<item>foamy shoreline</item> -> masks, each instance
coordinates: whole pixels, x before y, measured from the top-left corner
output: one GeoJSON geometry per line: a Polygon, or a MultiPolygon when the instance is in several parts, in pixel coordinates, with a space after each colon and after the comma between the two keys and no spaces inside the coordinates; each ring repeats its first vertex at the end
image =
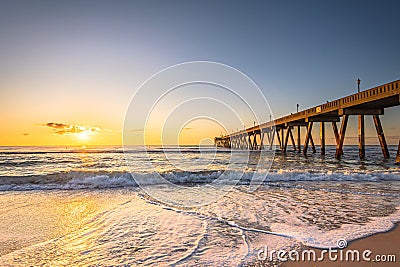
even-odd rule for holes
{"type": "MultiPolygon", "coordinates": [[[[362,261],[362,256],[359,262],[351,261],[332,261],[326,256],[323,261],[315,262],[308,261],[296,262],[282,262],[278,264],[278,266],[285,267],[305,267],[309,266],[326,267],[347,266],[351,267],[355,266],[359,267],[366,266],[377,266],[385,267],[398,266],[400,259],[400,226],[397,222],[392,228],[385,232],[377,233],[354,240],[352,240],[344,250],[344,252],[351,250],[356,250],[361,253],[369,249],[372,253],[370,257],[371,262],[362,261]],[[379,257],[385,256],[387,261],[389,256],[395,255],[395,262],[392,257],[391,262],[376,262],[374,257],[378,255],[379,257]]],[[[304,249],[314,249],[320,252],[323,250],[308,247],[304,249]]]]}
{"type": "MultiPolygon", "coordinates": [[[[287,247],[300,249],[313,244],[320,247],[325,247],[335,242],[338,237],[346,237],[351,244],[351,240],[377,232],[386,231],[399,213],[391,208],[397,199],[390,196],[349,194],[327,191],[306,190],[302,188],[280,188],[266,186],[251,194],[245,192],[245,186],[239,186],[216,202],[205,206],[189,209],[173,209],[142,197],[138,187],[106,189],[9,191],[0,193],[0,203],[4,219],[0,222],[2,229],[8,229],[0,237],[0,265],[17,265],[21,266],[47,264],[59,265],[63,262],[73,265],[79,261],[87,265],[103,264],[114,265],[122,261],[134,264],[158,265],[164,263],[194,264],[196,262],[219,265],[223,263],[236,264],[257,263],[257,251],[265,245],[272,249],[279,249],[287,247]],[[332,210],[338,205],[348,205],[347,210],[332,210]],[[393,203],[386,207],[381,205],[389,200],[393,203]],[[364,217],[370,218],[363,224],[360,220],[364,217]],[[343,196],[346,201],[339,202],[343,196]],[[115,256],[112,251],[119,251],[115,256]],[[352,222],[346,226],[345,221],[352,222]]],[[[377,191],[373,187],[368,190],[377,191]]]]}

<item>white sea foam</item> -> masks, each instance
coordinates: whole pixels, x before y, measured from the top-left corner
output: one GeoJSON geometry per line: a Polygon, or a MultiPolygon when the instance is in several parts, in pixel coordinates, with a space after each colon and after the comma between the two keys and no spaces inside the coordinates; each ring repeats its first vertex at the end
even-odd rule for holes
{"type": "MultiPolygon", "coordinates": [[[[366,164],[354,160],[358,152],[356,148],[346,152],[341,161],[329,160],[316,155],[306,158],[290,152],[284,158],[277,157],[270,171],[261,164],[256,173],[266,179],[254,193],[248,190],[254,174],[252,167],[238,164],[237,169],[223,172],[229,160],[229,152],[217,153],[215,163],[210,166],[192,166],[199,155],[196,149],[187,149],[183,151],[188,158],[182,160],[185,171],[169,165],[163,156],[163,149],[153,149],[149,151],[156,166],[143,165],[144,150],[129,151],[128,156],[132,173],[128,172],[124,159],[125,155],[118,150],[90,153],[29,153],[14,155],[18,152],[0,154],[0,189],[2,198],[1,207],[9,218],[2,221],[6,230],[17,223],[14,214],[32,213],[18,230],[23,231],[25,226],[38,223],[37,232],[50,223],[39,224],[56,212],[61,212],[61,216],[53,219],[58,222],[72,208],[72,216],[80,216],[82,207],[93,201],[93,208],[106,204],[105,213],[100,213],[94,217],[78,231],[69,233],[65,238],[58,238],[18,251],[0,260],[0,264],[22,258],[38,266],[47,256],[58,255],[53,248],[61,248],[64,253],[60,259],[54,259],[54,264],[83,262],[87,265],[115,265],[120,262],[160,265],[175,263],[185,265],[239,265],[255,256],[258,249],[265,245],[272,249],[305,245],[323,248],[335,246],[338,239],[352,240],[390,229],[400,218],[400,168],[391,161],[382,161],[379,147],[366,151],[370,161],[366,164]],[[144,194],[138,186],[137,180],[146,187],[159,188],[177,199],[197,197],[186,193],[185,188],[196,188],[212,195],[221,195],[220,200],[195,208],[187,208],[166,206],[144,194]],[[54,203],[60,204],[71,196],[75,199],[70,204],[53,209],[54,203]],[[169,182],[181,185],[180,190],[166,186],[169,182]],[[41,212],[31,211],[36,206],[41,207],[41,212]],[[238,184],[230,190],[226,190],[231,184],[238,184]],[[47,211],[46,216],[42,217],[42,211],[47,211]],[[57,201],[50,201],[52,195],[57,201]],[[158,174],[155,170],[164,170],[158,174]],[[30,202],[34,204],[26,206],[30,202]]],[[[7,240],[13,240],[13,232],[9,230],[7,240]]],[[[33,232],[27,231],[26,236],[30,238],[33,232]]],[[[396,148],[391,147],[391,153],[395,153],[396,148]]]]}
{"type": "MultiPolygon", "coordinates": [[[[211,171],[197,172],[177,171],[160,173],[154,172],[139,172],[135,173],[123,172],[115,172],[111,173],[103,172],[93,172],[73,171],[71,172],[59,173],[44,175],[17,177],[2,177],[1,191],[14,190],[67,189],[104,188],[127,187],[137,186],[136,180],[140,181],[141,185],[163,184],[169,182],[179,184],[206,184],[211,183],[228,185],[233,184],[246,185],[250,183],[255,173],[251,171],[241,172],[243,171],[211,171]]],[[[257,175],[264,177],[264,184],[279,182],[307,182],[326,181],[339,182],[343,181],[356,182],[373,182],[396,181],[400,181],[400,170],[392,169],[393,170],[379,171],[375,170],[369,171],[339,171],[335,172],[329,171],[324,172],[309,170],[302,171],[290,170],[280,170],[268,172],[261,170],[256,172],[257,175]]]]}
{"type": "MultiPolygon", "coordinates": [[[[335,246],[338,239],[352,240],[390,229],[400,218],[399,197],[374,194],[365,196],[357,194],[358,190],[375,191],[386,183],[362,183],[334,182],[305,182],[313,186],[313,191],[302,187],[284,187],[264,186],[252,193],[247,192],[247,185],[237,186],[216,202],[205,206],[189,209],[167,206],[141,196],[141,191],[129,189],[34,192],[3,192],[2,210],[14,210],[18,206],[18,212],[29,214],[29,223],[38,224],[35,231],[40,232],[42,220],[32,209],[32,205],[46,212],[46,216],[51,216],[55,199],[59,206],[55,209],[67,220],[71,216],[78,218],[83,214],[81,208],[86,204],[88,211],[95,212],[95,216],[86,219],[79,230],[71,232],[64,236],[33,245],[0,257],[0,264],[5,265],[17,259],[33,265],[40,265],[44,261],[51,260],[55,264],[114,265],[121,261],[134,265],[142,264],[155,265],[169,264],[194,265],[239,265],[255,259],[258,250],[266,246],[274,250],[305,245],[322,248],[335,246]],[[346,187],[345,192],[324,191],[325,188],[346,187]],[[101,212],[93,210],[100,208],[101,212]]],[[[134,181],[129,177],[99,175],[88,178],[77,178],[71,180],[64,186],[96,188],[104,183],[116,186],[134,181]]],[[[173,195],[183,195],[184,191],[161,187],[173,195]]],[[[13,220],[9,218],[2,222],[5,228],[13,220]]],[[[215,191],[216,187],[204,186],[204,190],[215,191]]],[[[395,181],[391,186],[398,190],[400,183],[395,181]]],[[[7,238],[12,239],[14,233],[9,233],[7,238]]],[[[29,231],[24,236],[32,236],[29,231]]]]}
{"type": "Polygon", "coordinates": [[[368,223],[360,225],[354,224],[343,224],[340,228],[328,231],[322,230],[315,226],[300,226],[284,224],[272,224],[271,227],[272,231],[278,234],[289,236],[301,242],[307,246],[319,248],[337,248],[337,242],[340,240],[345,240],[348,242],[365,237],[369,236],[376,233],[386,232],[393,228],[396,223],[400,221],[400,205],[396,212],[385,217],[372,217],[368,223]]]}

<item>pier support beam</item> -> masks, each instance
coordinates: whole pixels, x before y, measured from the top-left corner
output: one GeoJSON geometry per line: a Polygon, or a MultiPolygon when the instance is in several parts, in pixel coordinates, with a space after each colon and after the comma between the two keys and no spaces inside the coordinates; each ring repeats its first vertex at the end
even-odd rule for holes
{"type": "Polygon", "coordinates": [[[310,140],[310,138],[312,138],[311,134],[312,130],[313,122],[308,122],[307,131],[305,140],[304,144],[303,153],[305,155],[307,154],[308,144],[310,140]]]}
{"type": "Polygon", "coordinates": [[[256,134],[254,133],[250,133],[249,136],[250,148],[251,150],[255,150],[256,148],[256,134]]]}
{"type": "Polygon", "coordinates": [[[341,159],[340,158],[343,153],[343,147],[345,135],[346,130],[348,121],[348,116],[350,115],[343,115],[342,120],[342,122],[340,132],[339,141],[336,147],[336,151],[335,156],[337,159],[341,159]]]}
{"type": "Polygon", "coordinates": [[[312,135],[311,133],[310,138],[310,142],[313,153],[313,154],[316,153],[316,150],[312,135]]]}
{"type": "Polygon", "coordinates": [[[255,150],[259,150],[260,148],[259,141],[261,141],[261,136],[260,132],[256,132],[258,133],[255,133],[254,137],[255,145],[255,150]],[[259,136],[259,137],[257,141],[257,136],[259,136]]]}
{"type": "Polygon", "coordinates": [[[290,132],[290,127],[288,127],[286,133],[285,141],[284,142],[283,153],[286,153],[288,143],[289,137],[291,130],[290,132]]]}
{"type": "Polygon", "coordinates": [[[370,108],[363,109],[351,108],[348,108],[344,109],[339,109],[338,111],[338,115],[377,115],[383,115],[384,113],[384,109],[368,109],[370,108]]]}
{"type": "Polygon", "coordinates": [[[272,132],[270,140],[270,145],[269,149],[271,150],[274,143],[276,129],[274,128],[273,127],[272,132]]]}
{"type": "Polygon", "coordinates": [[[390,158],[389,152],[387,146],[382,126],[380,120],[379,115],[374,115],[373,118],[376,129],[378,136],[380,144],[384,158],[390,158]]]}
{"type": "Polygon", "coordinates": [[[267,141],[268,149],[270,150],[271,137],[272,133],[271,131],[273,130],[267,130],[266,134],[267,136],[267,141]]]}
{"type": "Polygon", "coordinates": [[[294,151],[296,151],[296,147],[294,139],[292,132],[292,127],[288,127],[288,129],[290,136],[294,151]]]}
{"type": "MultiPolygon", "coordinates": [[[[336,123],[337,122],[332,122],[332,126],[335,139],[336,145],[337,146],[339,145],[340,141],[340,139],[337,126],[336,123]]],[[[343,151],[341,149],[340,154],[343,155],[343,151]]]]}
{"type": "Polygon", "coordinates": [[[365,157],[365,139],[364,120],[364,115],[358,115],[358,137],[359,157],[360,159],[364,159],[365,157]]]}
{"type": "Polygon", "coordinates": [[[276,134],[279,144],[281,150],[282,148],[282,144],[283,140],[281,141],[279,130],[276,130],[276,134]]]}
{"type": "Polygon", "coordinates": [[[248,147],[249,150],[252,150],[253,146],[253,145],[251,137],[252,135],[248,133],[247,135],[248,147]]]}
{"type": "Polygon", "coordinates": [[[298,153],[301,153],[301,129],[300,127],[302,126],[297,126],[297,143],[298,153]]]}
{"type": "Polygon", "coordinates": [[[321,151],[321,155],[325,155],[325,124],[324,122],[320,122],[320,141],[321,151]]]}
{"type": "MultiPolygon", "coordinates": [[[[260,147],[257,139],[257,137],[260,133],[259,132],[255,132],[254,135],[254,150],[259,150],[259,146],[260,147]]],[[[258,138],[260,141],[261,139],[261,137],[258,138]]]]}
{"type": "Polygon", "coordinates": [[[398,151],[397,149],[396,163],[400,163],[400,141],[399,139],[398,151]]]}

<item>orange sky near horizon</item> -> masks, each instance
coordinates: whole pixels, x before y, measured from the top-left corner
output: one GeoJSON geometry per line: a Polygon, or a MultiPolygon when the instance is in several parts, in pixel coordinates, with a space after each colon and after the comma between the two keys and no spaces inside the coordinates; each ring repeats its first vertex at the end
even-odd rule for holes
{"type": "MultiPolygon", "coordinates": [[[[51,116],[40,118],[35,118],[35,112],[39,109],[33,109],[33,112],[26,111],[19,113],[11,113],[7,116],[1,116],[0,121],[1,125],[7,125],[7,127],[2,127],[0,134],[0,146],[79,146],[102,145],[122,145],[123,115],[118,122],[109,123],[106,119],[101,120],[102,117],[97,117],[90,121],[86,118],[87,114],[81,113],[84,119],[66,120],[53,120],[49,117],[57,117],[50,111],[51,116]]],[[[174,137],[167,133],[162,133],[161,129],[149,127],[146,132],[146,145],[172,145],[176,144],[185,145],[205,143],[212,144],[211,140],[216,136],[227,133],[221,126],[205,121],[201,122],[197,121],[185,125],[178,134],[174,133],[174,137]],[[164,139],[162,141],[162,135],[164,135],[164,139]]],[[[131,135],[143,134],[143,131],[136,133],[132,130],[131,135]]],[[[114,113],[115,118],[119,115],[114,113]]],[[[141,145],[139,141],[135,144],[141,145]]],[[[64,111],[68,114],[68,109],[64,111]]],[[[61,112],[58,108],[57,112],[61,112]]]]}
{"type": "MultiPolygon", "coordinates": [[[[39,81],[32,78],[28,79],[24,83],[13,81],[15,85],[9,84],[7,85],[14,90],[0,90],[0,96],[3,102],[0,106],[0,146],[44,146],[48,145],[65,146],[122,145],[122,136],[125,114],[134,90],[115,90],[110,86],[104,85],[100,80],[95,82],[87,89],[84,82],[80,80],[65,82],[60,89],[54,90],[56,84],[47,80],[47,76],[43,76],[39,81]]],[[[174,134],[163,140],[166,145],[180,144],[184,145],[199,144],[206,138],[212,139],[225,133],[225,129],[220,126],[205,120],[200,120],[187,125],[177,125],[174,134]],[[179,134],[175,133],[183,126],[191,130],[182,130],[179,134]]],[[[396,127],[391,126],[391,122],[395,122],[398,118],[398,109],[395,107],[385,110],[385,115],[381,117],[388,144],[393,145],[398,145],[398,133],[396,127]]],[[[146,134],[146,145],[162,145],[160,127],[150,127],[146,134]]],[[[357,123],[355,117],[351,117],[345,139],[345,144],[357,144],[357,123]]],[[[366,144],[379,144],[371,117],[366,116],[365,120],[366,128],[366,144]]],[[[326,128],[327,140],[327,145],[333,145],[334,143],[331,127],[327,124],[326,128]]],[[[318,145],[319,127],[315,125],[313,133],[316,144],[318,145]]],[[[302,140],[306,133],[302,132],[302,140]]],[[[130,132],[135,129],[126,129],[130,132]]],[[[138,134],[132,131],[132,135],[138,134]]],[[[141,145],[138,141],[136,144],[141,145]]]]}
{"type": "MultiPolygon", "coordinates": [[[[397,8],[387,5],[331,4],[332,9],[325,3],[314,4],[310,7],[301,3],[274,4],[265,2],[249,5],[245,3],[228,5],[222,2],[209,5],[193,1],[184,5],[162,1],[157,4],[131,1],[116,4],[112,2],[67,2],[7,1],[0,5],[0,146],[62,146],[123,145],[123,132],[129,132],[135,145],[141,142],[133,137],[140,134],[141,126],[124,129],[124,119],[132,98],[138,88],[152,75],[176,64],[197,60],[221,62],[243,72],[256,83],[271,106],[267,113],[262,106],[251,105],[264,116],[259,123],[265,122],[271,114],[276,118],[295,112],[297,103],[302,110],[355,93],[357,89],[356,79],[361,78],[361,91],[399,78],[397,35],[392,34],[398,29],[397,8]],[[377,18],[371,21],[371,14],[377,18]]],[[[198,144],[226,132],[223,127],[205,120],[186,125],[180,133],[181,124],[191,110],[210,113],[224,119],[228,132],[253,125],[253,120],[232,100],[232,106],[244,119],[233,122],[233,116],[210,104],[192,104],[176,111],[163,139],[164,144],[198,144]]],[[[388,145],[398,145],[400,135],[400,110],[398,106],[386,109],[381,119],[388,145]]],[[[365,116],[366,145],[379,144],[376,132],[370,116],[365,116]]],[[[160,125],[148,125],[146,145],[161,145],[160,125]]],[[[357,117],[351,116],[344,143],[357,144],[357,117]]],[[[331,125],[326,124],[327,145],[335,144],[331,125]]],[[[209,88],[209,95],[225,101],[226,97],[213,88],[209,88]]],[[[313,135],[315,143],[319,144],[319,125],[314,124],[313,135]]],[[[158,118],[167,114],[161,109],[153,115],[158,118]]],[[[184,94],[170,96],[176,101],[184,94]]],[[[133,111],[146,110],[137,105],[133,111]]],[[[173,102],[168,102],[160,108],[171,106],[173,102]]],[[[155,94],[150,88],[145,95],[155,94]]],[[[304,140],[305,133],[303,128],[301,139],[304,140]]],[[[193,92],[201,91],[194,87],[193,92]]]]}
{"type": "MultiPolygon", "coordinates": [[[[46,123],[38,122],[38,120],[23,116],[18,120],[14,119],[8,122],[3,115],[0,120],[2,124],[8,127],[2,127],[0,138],[0,146],[85,146],[108,145],[122,145],[122,121],[113,125],[102,123],[96,120],[96,123],[90,123],[85,120],[75,120],[84,122],[81,124],[69,123],[64,123],[60,121],[48,122],[41,120],[46,123]],[[63,128],[54,126],[53,124],[61,124],[63,128]]],[[[197,145],[202,144],[211,145],[214,137],[226,133],[222,127],[213,123],[202,121],[196,121],[186,125],[177,135],[174,131],[173,135],[164,133],[168,138],[161,139],[163,134],[161,129],[149,128],[146,132],[146,145],[173,145],[177,144],[182,145],[197,145]]],[[[356,129],[356,120],[352,117],[348,125],[350,126],[345,141],[346,144],[357,144],[356,129]]],[[[373,128],[371,127],[366,129],[366,145],[378,144],[378,140],[373,128]]],[[[326,141],[327,145],[334,145],[334,139],[329,125],[327,123],[326,128],[327,139],[326,141]]],[[[386,137],[389,145],[396,145],[399,137],[388,135],[386,137]]],[[[317,146],[319,143],[318,136],[319,132],[318,125],[314,126],[313,133],[314,138],[317,146]]],[[[366,125],[372,124],[366,116],[366,125]]],[[[305,132],[302,128],[302,140],[305,132]]],[[[131,135],[143,134],[132,132],[131,135]]],[[[13,115],[18,118],[18,113],[13,115]]],[[[139,141],[136,145],[141,145],[139,141]]]]}
{"type": "MultiPolygon", "coordinates": [[[[11,90],[0,90],[0,97],[2,101],[0,108],[0,146],[36,146],[55,145],[59,146],[108,145],[122,145],[122,136],[125,114],[134,90],[118,85],[125,90],[115,90],[113,86],[98,77],[89,84],[81,79],[65,81],[63,85],[57,88],[56,83],[46,75],[39,77],[34,77],[26,74],[22,82],[17,79],[2,81],[3,86],[11,90]]],[[[198,144],[205,138],[212,139],[225,133],[225,129],[215,124],[205,121],[201,122],[195,122],[192,126],[186,125],[190,130],[185,130],[167,139],[164,144],[180,144],[185,145],[198,144]]],[[[392,124],[398,120],[398,107],[385,110],[385,115],[381,117],[388,144],[398,145],[398,135],[397,126],[392,124]]],[[[367,115],[365,119],[366,129],[366,144],[379,144],[371,117],[367,115]]],[[[346,135],[345,144],[357,144],[357,123],[355,117],[351,117],[346,135]]],[[[161,145],[160,127],[148,128],[150,129],[146,134],[146,145],[161,145]]],[[[327,145],[333,145],[334,143],[331,127],[326,125],[327,145]]],[[[314,126],[313,133],[316,144],[318,145],[318,125],[314,126]]],[[[142,82],[138,79],[136,85],[142,82]]],[[[177,125],[178,130],[183,125],[177,125]]],[[[226,129],[230,132],[234,129],[226,129]]],[[[141,145],[139,141],[135,144],[141,145]]]]}

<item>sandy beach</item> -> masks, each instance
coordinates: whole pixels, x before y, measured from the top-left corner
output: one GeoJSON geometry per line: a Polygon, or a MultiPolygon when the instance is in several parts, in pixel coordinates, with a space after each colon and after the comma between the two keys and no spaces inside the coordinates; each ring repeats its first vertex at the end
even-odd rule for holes
{"type": "MultiPolygon", "coordinates": [[[[357,250],[361,252],[367,250],[372,251],[371,257],[371,262],[341,262],[337,261],[335,262],[331,261],[325,257],[325,260],[321,262],[286,262],[281,265],[283,267],[289,267],[293,266],[300,267],[310,266],[321,267],[329,267],[364,266],[362,267],[369,266],[383,267],[390,266],[399,266],[400,256],[400,228],[398,223],[392,230],[384,233],[380,233],[367,237],[359,239],[349,243],[349,244],[345,251],[352,250],[357,250]],[[375,255],[387,256],[388,255],[396,255],[396,262],[382,262],[372,261],[375,257],[375,255]]],[[[315,249],[316,253],[321,252],[321,250],[315,249]]]]}
{"type": "MultiPolygon", "coordinates": [[[[350,228],[337,225],[337,230],[318,230],[307,222],[299,229],[301,215],[311,214],[305,210],[301,212],[303,200],[323,203],[327,210],[322,210],[322,206],[312,205],[325,215],[327,221],[338,216],[339,212],[329,213],[338,202],[329,203],[328,199],[336,200],[337,193],[318,192],[314,191],[309,195],[302,189],[287,189],[262,187],[253,194],[246,193],[243,186],[239,186],[222,199],[209,205],[185,210],[170,207],[148,200],[138,188],[121,188],[69,190],[40,190],[4,192],[0,194],[1,228],[6,229],[0,236],[0,266],[164,266],[168,265],[181,266],[273,266],[272,261],[265,265],[257,259],[258,251],[266,246],[271,250],[294,248],[299,251],[314,240],[322,244],[328,244],[339,237],[346,237],[346,241],[356,233],[364,233],[373,226],[386,225],[391,215],[374,220],[372,224],[354,225],[350,228]],[[295,236],[294,225],[284,230],[284,224],[278,222],[284,219],[295,223],[299,232],[295,236]],[[283,199],[293,206],[285,207],[278,199],[283,199]]],[[[357,249],[361,252],[368,249],[373,252],[371,258],[376,255],[399,255],[400,239],[400,227],[389,232],[378,234],[349,243],[348,249],[357,249]]],[[[343,263],[325,261],[323,262],[298,262],[286,263],[281,266],[396,266],[395,262],[391,264],[377,263],[343,263]]],[[[363,213],[374,209],[373,200],[365,201],[365,196],[355,199],[346,198],[349,207],[364,207],[363,213]]],[[[349,215],[341,220],[356,220],[349,215]]],[[[321,250],[315,249],[316,255],[320,255],[321,250]]],[[[182,190],[175,192],[181,194],[182,190]]]]}

